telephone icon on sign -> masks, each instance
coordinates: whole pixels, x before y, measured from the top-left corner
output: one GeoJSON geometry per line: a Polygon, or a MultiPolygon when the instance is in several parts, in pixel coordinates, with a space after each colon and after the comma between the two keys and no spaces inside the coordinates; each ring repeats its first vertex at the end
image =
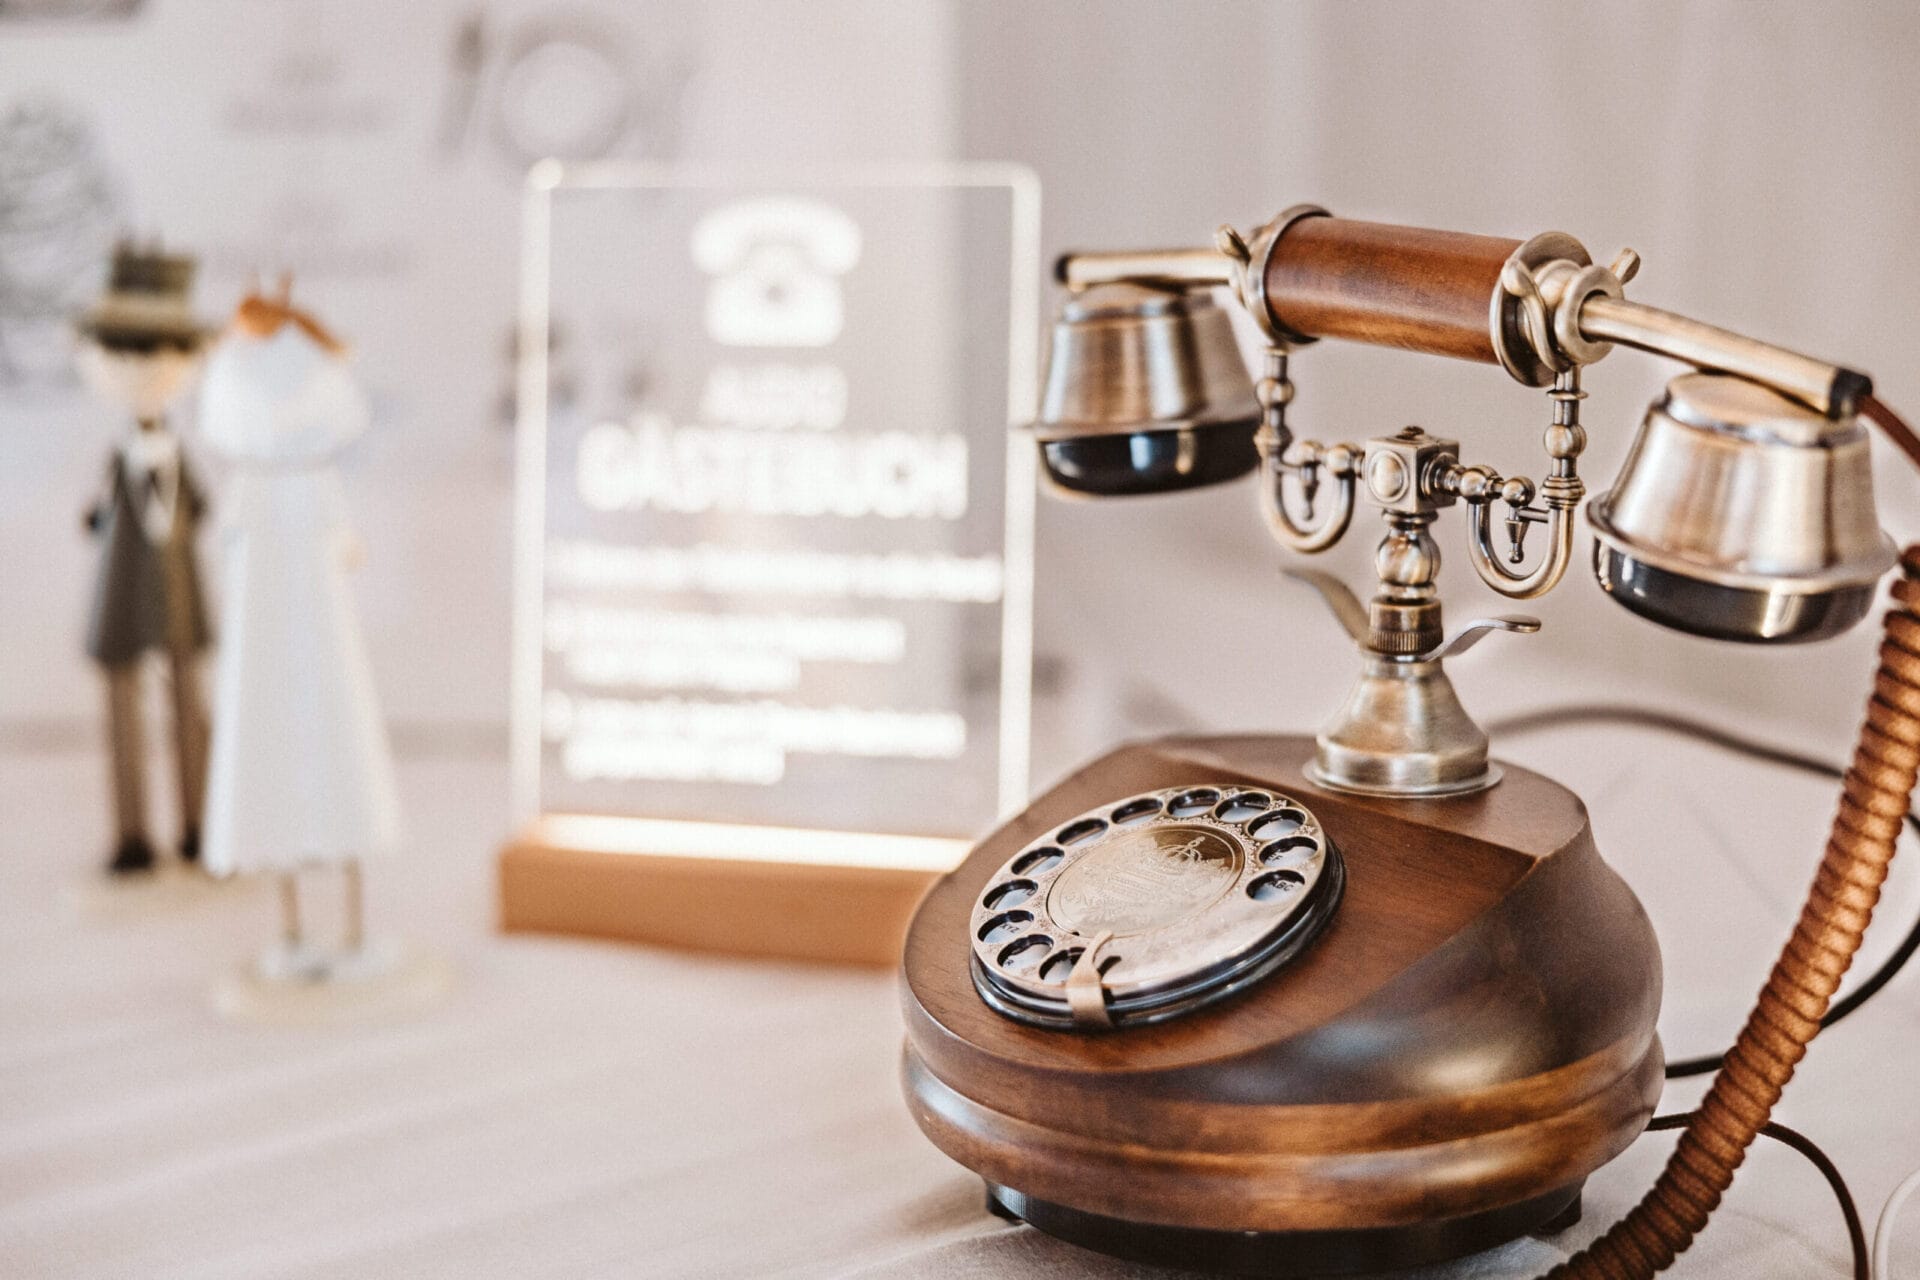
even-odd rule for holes
{"type": "Polygon", "coordinates": [[[859,226],[842,210],[818,200],[795,197],[766,197],[733,202],[706,214],[693,228],[691,251],[696,266],[715,277],[706,297],[705,324],[712,339],[722,345],[749,347],[818,347],[830,344],[840,335],[844,319],[841,291],[837,278],[858,263],[862,244],[859,226]]]}

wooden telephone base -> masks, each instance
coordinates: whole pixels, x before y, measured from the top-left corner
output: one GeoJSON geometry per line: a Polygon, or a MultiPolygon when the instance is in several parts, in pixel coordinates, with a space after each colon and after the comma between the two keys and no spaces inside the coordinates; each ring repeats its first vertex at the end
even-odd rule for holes
{"type": "Polygon", "coordinates": [[[1050,1233],[1121,1257],[1282,1277],[1413,1267],[1570,1223],[1584,1179],[1630,1144],[1649,1120],[1662,1088],[1663,1055],[1655,1030],[1661,984],[1658,945],[1638,900],[1595,850],[1583,804],[1567,789],[1514,765],[1492,790],[1447,800],[1395,800],[1328,793],[1304,779],[1308,737],[1175,738],[1124,747],[1078,771],[992,835],[928,893],[911,926],[904,955],[905,1087],[918,1124],[938,1147],[985,1179],[998,1209],[1050,1233]],[[1166,1022],[1093,1033],[1028,1027],[990,1010],[973,987],[968,930],[973,900],[1004,861],[1057,824],[1098,805],[1148,790],[1201,783],[1237,783],[1276,790],[1311,807],[1346,858],[1346,895],[1323,934],[1297,959],[1226,1002],[1166,1022]]]}

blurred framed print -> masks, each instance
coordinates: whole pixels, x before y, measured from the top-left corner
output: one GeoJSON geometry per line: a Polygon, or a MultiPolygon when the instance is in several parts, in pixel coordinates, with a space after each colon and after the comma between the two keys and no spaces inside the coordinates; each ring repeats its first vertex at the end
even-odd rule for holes
{"type": "Polygon", "coordinates": [[[519,350],[513,761],[517,834],[501,861],[504,926],[618,936],[753,953],[890,961],[918,894],[984,830],[1027,797],[1033,490],[1031,449],[1008,435],[1034,404],[1038,183],[1019,167],[985,164],[857,168],[791,177],[669,168],[545,163],[532,172],[527,193],[519,350]]]}

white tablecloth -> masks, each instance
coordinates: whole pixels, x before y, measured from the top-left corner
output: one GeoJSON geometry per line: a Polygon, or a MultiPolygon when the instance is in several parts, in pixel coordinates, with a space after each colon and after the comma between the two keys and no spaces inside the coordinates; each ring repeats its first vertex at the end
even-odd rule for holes
{"type": "MultiPolygon", "coordinates": [[[[618,1276],[1109,1277],[1165,1274],[1115,1263],[987,1216],[978,1182],[918,1136],[897,1091],[899,1019],[892,975],[692,956],[637,947],[497,935],[492,928],[492,851],[503,831],[503,764],[485,753],[411,758],[402,767],[412,851],[368,879],[375,926],[442,948],[460,970],[452,997],[413,1021],[336,1030],[239,1028],[214,1018],[209,987],[273,931],[271,896],[228,895],[165,913],[113,917],[76,908],[72,889],[104,855],[104,779],[93,752],[0,754],[0,1276],[618,1276]]],[[[1667,948],[1669,1051],[1699,1052],[1736,1026],[1800,897],[1831,805],[1829,787],[1621,730],[1594,731],[1562,740],[1529,739],[1512,749],[1586,792],[1604,848],[1646,898],[1667,948]]],[[[1913,977],[1815,1047],[1781,1113],[1835,1154],[1871,1213],[1920,1152],[1920,1109],[1907,1068],[1920,1044],[1913,977]]],[[[1844,1274],[1844,1236],[1823,1184],[1797,1156],[1763,1145],[1681,1275],[1800,1278],[1844,1274]]],[[[1673,1138],[1657,1134],[1591,1180],[1579,1241],[1599,1230],[1643,1191],[1673,1138]]],[[[1525,1241],[1445,1274],[1525,1277],[1559,1251],[1525,1241]]],[[[1915,898],[1913,865],[1897,876],[1871,955],[1890,948],[1915,898]]],[[[1920,1210],[1900,1255],[1920,1269],[1920,1210]]],[[[1698,1097],[1698,1085],[1671,1089],[1673,1108],[1698,1097]]]]}

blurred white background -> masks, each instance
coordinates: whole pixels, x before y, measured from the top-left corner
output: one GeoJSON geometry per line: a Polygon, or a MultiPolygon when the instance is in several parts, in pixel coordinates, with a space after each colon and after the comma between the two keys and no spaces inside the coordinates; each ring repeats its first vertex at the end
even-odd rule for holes
{"type": "MultiPolygon", "coordinates": [[[[372,553],[358,585],[382,695],[400,753],[503,760],[507,706],[512,360],[521,176],[535,153],[776,165],[957,157],[1022,161],[1043,181],[1045,249],[1204,243],[1220,220],[1248,226],[1299,200],[1349,215],[1520,237],[1563,228],[1605,259],[1624,243],[1646,259],[1633,295],[1870,369],[1890,403],[1920,412],[1920,365],[1908,321],[1920,268],[1919,11],[1891,2],[1815,11],[1791,4],[1076,3],[382,3],[377,0],[0,0],[0,618],[0,740],[18,747],[91,748],[98,736],[100,688],[79,644],[95,552],[79,523],[119,421],[83,396],[68,370],[63,314],[89,297],[115,230],[157,235],[202,255],[201,311],[220,318],[256,273],[296,272],[298,294],[354,341],[377,404],[376,429],[346,457],[348,490],[372,553]]],[[[1354,669],[1345,639],[1312,593],[1286,583],[1245,484],[1162,498],[1038,505],[1036,787],[1124,737],[1180,729],[1310,728],[1336,706],[1354,669]]],[[[1484,722],[1544,704],[1601,698],[1693,712],[1838,760],[1849,747],[1869,678],[1875,627],[1802,649],[1743,649],[1663,632],[1612,605],[1578,567],[1538,611],[1543,633],[1492,640],[1452,667],[1468,707],[1484,722]]],[[[1495,751],[1546,767],[1594,803],[1603,845],[1627,865],[1693,843],[1781,835],[1787,873],[1747,884],[1758,961],[1793,905],[1828,809],[1816,799],[1785,833],[1753,798],[1769,775],[1743,765],[1711,804],[1705,759],[1656,737],[1518,738],[1495,751]]],[[[1544,397],[1485,367],[1326,342],[1294,360],[1302,432],[1353,440],[1418,422],[1502,470],[1539,473],[1544,397]]],[[[1603,490],[1671,366],[1621,351],[1590,373],[1588,484],[1603,490]]],[[[1669,878],[1639,885],[1656,913],[1743,880],[1737,858],[1674,861],[1669,878]]],[[[1511,607],[1473,579],[1457,512],[1439,524],[1451,620],[1511,607]]],[[[1920,534],[1920,483],[1885,449],[1878,454],[1882,520],[1901,542],[1920,534]]],[[[1365,516],[1325,563],[1364,589],[1374,537],[1365,516]]],[[[479,846],[466,872],[483,876],[492,850],[479,846]]]]}
{"type": "MultiPolygon", "coordinates": [[[[1920,13],[1894,2],[1815,9],[1789,3],[1408,5],[1379,3],[513,3],[245,0],[9,0],[0,14],[0,536],[8,550],[0,576],[0,726],[38,741],[90,735],[99,693],[77,646],[93,555],[77,524],[117,422],[77,394],[47,300],[77,306],[97,280],[97,255],[120,228],[201,254],[200,308],[219,317],[256,272],[295,271],[300,294],[355,340],[380,408],[376,433],[351,456],[349,482],[373,553],[361,590],[384,697],[401,741],[497,745],[506,709],[511,327],[521,171],[537,153],[779,164],[957,157],[1021,160],[1042,176],[1047,253],[1074,246],[1203,243],[1220,220],[1248,225],[1303,199],[1348,215],[1524,237],[1550,227],[1575,233],[1601,258],[1630,243],[1646,260],[1633,294],[1867,367],[1896,406],[1920,397],[1907,318],[1920,257],[1920,147],[1910,66],[1920,42],[1920,13]]],[[[1329,711],[1348,676],[1346,647],[1316,601],[1286,585],[1244,487],[1176,498],[1041,506],[1038,635],[1043,673],[1035,780],[1043,782],[1119,735],[1178,727],[1309,726],[1329,711]]],[[[1715,711],[1838,752],[1849,738],[1866,678],[1870,631],[1805,651],[1740,651],[1652,631],[1573,578],[1537,608],[1549,625],[1538,638],[1497,640],[1458,665],[1456,680],[1483,719],[1548,698],[1601,693],[1715,711]]],[[[1417,421],[1504,470],[1537,472],[1542,398],[1486,368],[1323,344],[1295,361],[1303,431],[1355,439],[1417,421]]],[[[1589,377],[1590,485],[1603,489],[1666,368],[1622,352],[1589,377]]],[[[1466,572],[1457,519],[1440,527],[1454,620],[1498,605],[1466,572]]],[[[1897,538],[1920,531],[1919,486],[1882,455],[1882,516],[1897,538]]],[[[1364,522],[1328,562],[1359,581],[1373,540],[1364,522]]]]}
{"type": "MultiPolygon", "coordinates": [[[[0,748],[44,756],[17,786],[40,804],[17,837],[78,869],[105,847],[105,794],[94,777],[101,691],[80,642],[95,553],[80,524],[120,422],[82,396],[67,367],[63,318],[93,294],[115,231],[154,235],[201,256],[200,311],[222,318],[254,275],[293,270],[300,298],[354,340],[377,406],[375,431],[346,458],[348,490],[371,552],[358,589],[378,678],[432,856],[404,870],[393,912],[459,914],[464,938],[486,930],[491,841],[504,833],[512,439],[510,403],[521,175],[539,154],[757,164],[956,158],[1021,161],[1041,177],[1045,248],[1203,244],[1221,220],[1248,226],[1303,200],[1344,215],[1519,237],[1560,228],[1604,259],[1629,244],[1646,260],[1632,296],[1870,369],[1891,405],[1920,415],[1920,352],[1913,340],[1920,245],[1920,8],[1892,1],[1813,6],[1781,0],[1533,3],[815,0],[802,4],[724,0],[0,0],[0,748]],[[83,821],[98,795],[100,841],[56,850],[83,821]]],[[[1333,710],[1353,672],[1347,643],[1314,597],[1285,583],[1244,485],[1176,497],[1039,507],[1037,785],[1123,736],[1177,729],[1306,728],[1333,710]]],[[[1647,901],[1668,952],[1668,1038],[1676,1054],[1705,1051],[1736,1022],[1797,903],[1831,810],[1831,789],[1644,735],[1605,729],[1494,745],[1576,787],[1592,806],[1602,846],[1647,901]]],[[[1869,679],[1875,628],[1800,650],[1744,650],[1664,633],[1614,607],[1579,569],[1543,602],[1541,635],[1494,638],[1454,666],[1455,683],[1483,722],[1545,703],[1603,698],[1693,712],[1838,761],[1850,744],[1869,679]]],[[[1322,343],[1294,360],[1298,428],[1325,439],[1360,439],[1413,423],[1463,440],[1469,459],[1538,476],[1545,400],[1490,368],[1322,343]]],[[[1861,1078],[1884,1078],[1885,1033],[1913,1023],[1898,988],[1814,1055],[1794,1092],[1872,1206],[1916,1157],[1853,1099],[1861,1078]]],[[[1623,351],[1589,374],[1587,482],[1603,490],[1671,368],[1623,351]]],[[[891,994],[873,980],[852,1094],[886,1114],[900,1160],[957,1180],[894,1113],[891,994]]],[[[1452,621],[1511,607],[1474,583],[1457,514],[1439,525],[1452,621]]],[[[1920,482],[1879,451],[1881,519],[1897,541],[1920,537],[1920,482]]],[[[1832,1244],[1798,1173],[1759,1183],[1777,1216],[1832,1244]]],[[[171,1005],[78,970],[60,981],[176,1012],[197,999],[184,968],[171,1005]]],[[[1373,538],[1364,518],[1325,565],[1364,586],[1373,538]]],[[[16,956],[29,984],[62,926],[50,919],[16,956]]],[[[1618,1208],[1650,1172],[1639,1149],[1631,1172],[1610,1171],[1605,1204],[1618,1208]]],[[[529,1004],[567,986],[580,958],[521,983],[529,1004]]],[[[85,1182],[87,1153],[56,1125],[42,1135],[85,1182]]],[[[1916,871],[1898,871],[1888,915],[1910,919],[1916,871]]],[[[68,987],[50,985],[36,1018],[62,1028],[68,987]]],[[[90,1100],[51,1088],[76,1126],[95,1123],[90,1100]]],[[[625,1257],[625,1219],[603,1223],[608,1257],[625,1257]]],[[[181,1013],[180,1043],[201,1044],[201,1024],[181,1013]]],[[[1893,945],[1885,926],[1869,942],[1867,964],[1893,945]]],[[[688,1189],[738,1190],[718,1173],[688,1189]]]]}

